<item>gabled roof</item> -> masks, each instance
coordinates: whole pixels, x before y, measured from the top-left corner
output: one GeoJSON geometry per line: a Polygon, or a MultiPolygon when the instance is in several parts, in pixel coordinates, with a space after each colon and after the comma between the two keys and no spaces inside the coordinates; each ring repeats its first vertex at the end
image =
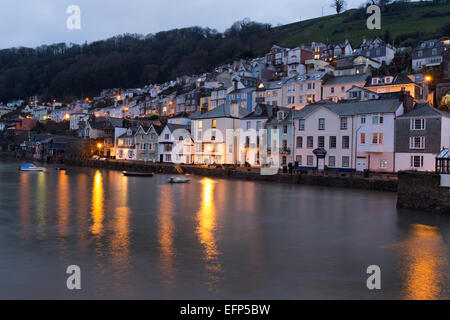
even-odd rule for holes
{"type": "Polygon", "coordinates": [[[415,108],[412,110],[400,116],[399,118],[417,117],[436,116],[441,116],[450,117],[450,112],[445,112],[431,106],[427,103],[422,103],[420,104],[416,104],[415,108]]]}
{"type": "MultiPolygon", "coordinates": [[[[191,119],[201,119],[222,118],[233,118],[231,115],[231,105],[230,105],[223,104],[219,106],[203,114],[202,114],[198,112],[194,113],[191,117],[191,119]]],[[[238,118],[242,118],[249,114],[247,110],[242,108],[238,108],[239,114],[238,118]]]]}
{"type": "Polygon", "coordinates": [[[189,130],[190,128],[191,127],[187,125],[173,124],[169,123],[166,125],[171,132],[174,132],[175,130],[182,129],[189,130]]]}
{"type": "Polygon", "coordinates": [[[366,87],[372,87],[390,85],[395,85],[410,84],[414,84],[414,83],[408,76],[401,74],[397,74],[399,75],[396,75],[391,83],[372,84],[372,79],[375,78],[385,78],[383,77],[377,77],[373,76],[368,79],[367,78],[367,82],[366,87]]]}
{"type": "Polygon", "coordinates": [[[351,116],[360,114],[383,113],[395,113],[398,109],[402,103],[397,99],[387,99],[385,100],[376,100],[358,101],[337,103],[317,104],[308,105],[304,108],[294,113],[294,118],[306,118],[310,114],[316,110],[321,107],[325,108],[338,115],[339,116],[351,116]]]}
{"type": "Polygon", "coordinates": [[[242,118],[243,120],[260,119],[267,119],[273,116],[276,109],[276,107],[271,105],[262,104],[258,104],[255,108],[255,110],[244,117],[242,118]]]}
{"type": "Polygon", "coordinates": [[[368,76],[365,74],[361,75],[345,76],[335,77],[330,79],[325,82],[324,85],[336,85],[348,83],[360,82],[364,82],[367,80],[368,76]]]}
{"type": "Polygon", "coordinates": [[[153,127],[157,134],[160,135],[164,128],[164,126],[160,125],[152,124],[151,127],[153,127]]]}

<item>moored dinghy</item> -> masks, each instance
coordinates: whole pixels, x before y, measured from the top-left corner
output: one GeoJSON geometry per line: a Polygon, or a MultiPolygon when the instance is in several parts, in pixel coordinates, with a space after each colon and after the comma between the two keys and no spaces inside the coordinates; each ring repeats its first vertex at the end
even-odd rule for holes
{"type": "Polygon", "coordinates": [[[154,175],[154,173],[150,172],[130,172],[124,171],[122,172],[124,176],[128,176],[141,177],[153,177],[154,175]]]}
{"type": "Polygon", "coordinates": [[[191,180],[189,178],[175,177],[170,177],[168,180],[169,183],[187,183],[191,180]]]}
{"type": "Polygon", "coordinates": [[[33,164],[23,164],[19,169],[20,171],[29,172],[41,172],[45,170],[43,167],[38,167],[33,164]]]}

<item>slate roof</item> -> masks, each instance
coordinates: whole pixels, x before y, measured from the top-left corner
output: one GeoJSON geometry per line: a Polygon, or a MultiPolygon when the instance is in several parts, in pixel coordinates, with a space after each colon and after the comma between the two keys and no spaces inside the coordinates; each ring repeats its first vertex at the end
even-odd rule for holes
{"type": "Polygon", "coordinates": [[[420,104],[416,104],[415,108],[409,112],[405,113],[398,118],[416,117],[437,116],[443,116],[450,117],[450,112],[445,112],[433,107],[426,103],[422,103],[420,104]]]}
{"type": "Polygon", "coordinates": [[[336,85],[348,83],[360,82],[364,82],[367,80],[368,76],[364,74],[363,75],[345,76],[343,76],[332,78],[325,82],[324,85],[336,85]]]}
{"type": "Polygon", "coordinates": [[[266,119],[270,118],[274,115],[275,111],[275,107],[271,105],[262,104],[258,104],[255,108],[255,110],[244,117],[242,118],[243,120],[260,119],[266,119]]]}
{"type": "Polygon", "coordinates": [[[305,118],[319,107],[323,107],[340,116],[351,116],[359,114],[382,113],[395,113],[401,104],[401,102],[397,99],[387,99],[385,100],[371,100],[363,101],[347,102],[331,104],[316,104],[308,105],[304,108],[294,112],[294,118],[305,118]]]}
{"type": "Polygon", "coordinates": [[[185,125],[175,124],[168,123],[166,126],[168,127],[171,132],[172,132],[178,129],[184,129],[189,130],[190,128],[190,126],[189,125],[185,125]]]}
{"type": "MultiPolygon", "coordinates": [[[[231,113],[231,105],[229,105],[223,104],[203,114],[199,112],[194,113],[191,117],[192,120],[201,119],[222,118],[232,118],[231,113]]],[[[241,108],[239,108],[239,118],[242,118],[249,114],[249,113],[250,112],[245,109],[241,108]]]]}
{"type": "MultiPolygon", "coordinates": [[[[370,77],[367,81],[366,87],[373,87],[380,86],[393,85],[410,84],[414,83],[408,76],[401,74],[395,76],[393,81],[392,82],[392,83],[372,84],[372,78],[376,78],[378,77],[370,77]]],[[[377,78],[381,78],[382,77],[380,77],[377,78]]]]}

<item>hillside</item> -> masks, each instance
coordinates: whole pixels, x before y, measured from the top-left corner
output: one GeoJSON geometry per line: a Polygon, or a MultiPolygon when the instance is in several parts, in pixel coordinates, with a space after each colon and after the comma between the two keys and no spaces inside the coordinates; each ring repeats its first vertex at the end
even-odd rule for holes
{"type": "Polygon", "coordinates": [[[143,86],[149,83],[161,83],[182,75],[197,74],[210,71],[216,66],[231,62],[236,59],[257,57],[267,52],[273,44],[291,47],[316,41],[339,43],[349,39],[356,47],[365,35],[368,39],[379,36],[400,46],[414,46],[421,40],[450,34],[450,0],[446,0],[437,5],[433,2],[397,3],[384,7],[382,13],[382,30],[367,30],[366,25],[367,14],[364,9],[353,9],[338,15],[327,16],[273,28],[269,25],[245,20],[237,22],[223,33],[207,28],[196,27],[171,30],[145,36],[127,34],[83,45],[67,45],[63,43],[35,48],[15,48],[0,50],[0,101],[5,102],[15,99],[25,99],[33,95],[41,95],[44,100],[82,98],[97,95],[102,89],[118,87],[126,88],[143,86]]]}
{"type": "MultiPolygon", "coordinates": [[[[381,19],[381,30],[369,30],[366,26],[367,15],[365,9],[355,9],[349,10],[339,15],[335,15],[318,18],[295,23],[282,26],[274,29],[276,36],[280,42],[286,45],[294,46],[300,43],[308,43],[312,41],[317,41],[337,43],[343,42],[347,39],[354,44],[359,44],[364,36],[369,39],[377,37],[383,37],[388,29],[390,35],[390,39],[396,41],[395,45],[407,45],[418,40],[436,36],[436,32],[443,28],[445,24],[450,22],[450,1],[443,1],[439,5],[432,2],[397,3],[392,4],[382,10],[381,19]]],[[[448,33],[450,28],[447,26],[448,33]]]]}

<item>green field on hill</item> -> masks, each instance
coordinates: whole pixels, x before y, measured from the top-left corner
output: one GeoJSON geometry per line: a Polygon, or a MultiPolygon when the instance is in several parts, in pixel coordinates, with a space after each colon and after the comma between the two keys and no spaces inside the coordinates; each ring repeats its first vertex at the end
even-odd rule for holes
{"type": "MultiPolygon", "coordinates": [[[[349,10],[339,15],[335,15],[327,16],[281,26],[273,29],[281,45],[292,46],[309,43],[313,41],[329,42],[334,44],[344,42],[347,38],[354,45],[358,45],[364,36],[368,39],[372,39],[376,37],[382,37],[388,29],[390,37],[394,41],[400,36],[399,42],[403,42],[409,37],[410,41],[417,40],[418,36],[425,39],[436,35],[444,25],[450,23],[450,2],[438,4],[420,2],[414,3],[397,4],[396,6],[390,6],[381,12],[381,30],[369,30],[366,25],[368,15],[365,10],[355,9],[349,10]]],[[[396,46],[402,44],[395,42],[396,46]]]]}

